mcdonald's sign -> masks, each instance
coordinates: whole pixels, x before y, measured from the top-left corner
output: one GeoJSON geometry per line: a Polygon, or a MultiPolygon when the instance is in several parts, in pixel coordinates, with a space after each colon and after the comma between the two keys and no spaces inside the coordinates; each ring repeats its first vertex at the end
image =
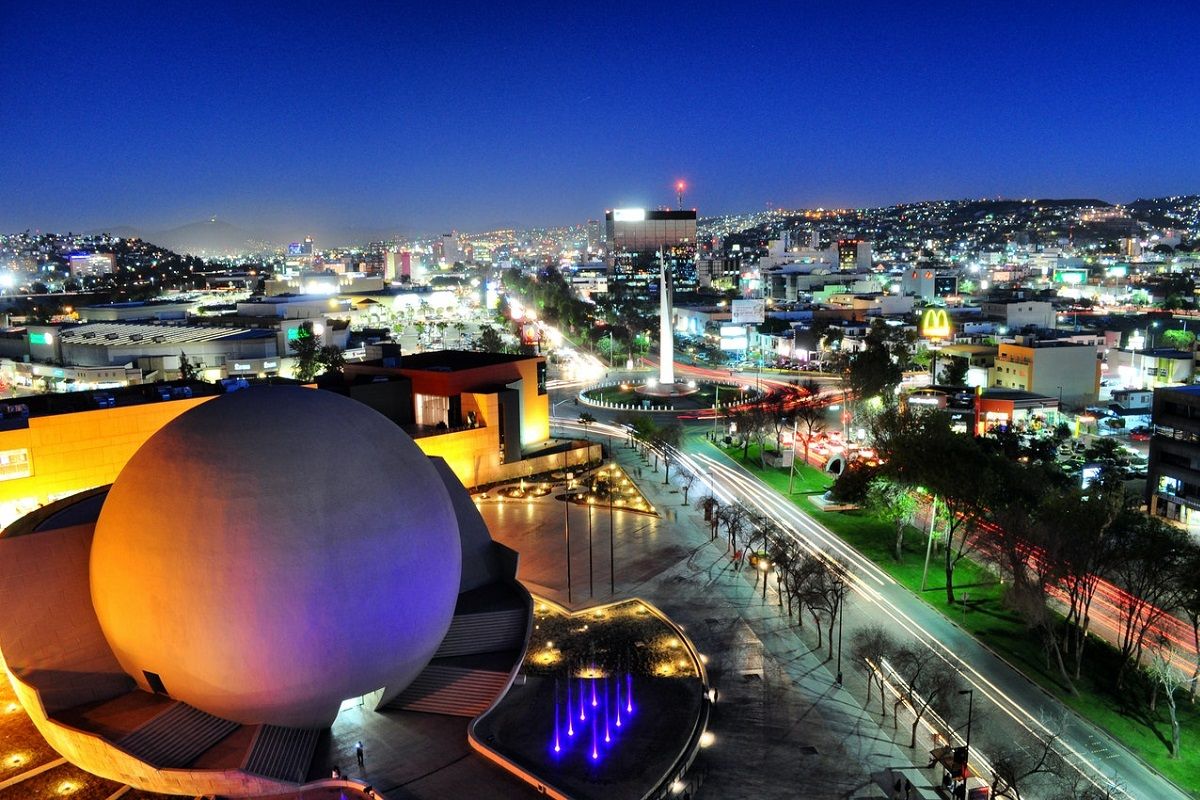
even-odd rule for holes
{"type": "Polygon", "coordinates": [[[944,308],[929,308],[924,311],[921,322],[921,334],[927,338],[947,338],[952,334],[952,329],[947,312],[944,308]]]}

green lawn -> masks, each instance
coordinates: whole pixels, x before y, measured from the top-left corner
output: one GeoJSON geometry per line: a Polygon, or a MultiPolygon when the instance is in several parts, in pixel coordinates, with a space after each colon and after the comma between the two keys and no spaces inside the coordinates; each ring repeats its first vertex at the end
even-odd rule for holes
{"type": "MultiPolygon", "coordinates": [[[[1200,793],[1200,767],[1200,707],[1180,696],[1178,705],[1182,729],[1181,759],[1169,758],[1170,727],[1164,700],[1160,699],[1158,711],[1152,715],[1145,700],[1150,690],[1144,678],[1131,676],[1126,689],[1119,694],[1112,683],[1120,661],[1117,650],[1093,637],[1085,651],[1083,676],[1076,683],[1080,696],[1073,696],[1059,678],[1057,668],[1048,664],[1040,641],[1003,602],[1003,586],[991,571],[964,558],[956,568],[954,580],[958,601],[951,609],[946,602],[944,570],[936,553],[931,563],[926,591],[920,591],[926,542],[918,531],[910,529],[905,541],[903,562],[894,561],[894,527],[862,511],[824,513],[808,500],[806,495],[823,491],[832,483],[832,477],[810,466],[798,464],[793,502],[856,549],[907,588],[947,616],[1019,670],[1089,720],[1103,728],[1173,782],[1198,798],[1200,793]],[[965,594],[968,598],[965,610],[962,601],[965,594]]],[[[760,467],[754,445],[745,466],[782,494],[787,494],[788,470],[760,467]]],[[[741,462],[742,448],[721,448],[728,454],[741,462]]]]}

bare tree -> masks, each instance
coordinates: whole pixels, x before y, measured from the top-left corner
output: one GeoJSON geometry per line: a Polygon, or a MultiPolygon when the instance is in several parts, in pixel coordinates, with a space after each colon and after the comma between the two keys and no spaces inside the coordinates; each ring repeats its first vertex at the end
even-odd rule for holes
{"type": "Polygon", "coordinates": [[[884,660],[890,658],[898,649],[896,641],[892,635],[881,626],[870,626],[857,630],[851,638],[850,649],[854,663],[865,672],[867,680],[867,691],[866,704],[871,702],[872,688],[876,684],[879,688],[881,715],[887,717],[885,686],[881,665],[884,660]]]}
{"type": "Polygon", "coordinates": [[[921,642],[914,642],[901,648],[890,660],[897,674],[903,682],[900,699],[895,702],[893,710],[894,716],[901,702],[908,705],[914,717],[911,727],[910,748],[915,748],[917,732],[920,722],[931,707],[940,712],[948,709],[960,685],[957,673],[933,650],[921,642]]]}
{"type": "Polygon", "coordinates": [[[1050,732],[1043,735],[1028,734],[1013,741],[995,754],[992,759],[993,776],[992,787],[992,796],[1022,800],[1022,791],[1029,791],[1031,784],[1038,782],[1056,787],[1046,796],[1062,797],[1077,796],[1081,798],[1088,796],[1077,780],[1078,772],[1067,763],[1055,747],[1064,722],[1060,719],[1054,723],[1044,725],[1050,732]]]}
{"type": "Polygon", "coordinates": [[[1159,636],[1146,671],[1153,684],[1152,696],[1150,706],[1151,713],[1155,711],[1160,690],[1166,702],[1171,725],[1171,759],[1179,759],[1181,754],[1181,731],[1177,707],[1177,694],[1180,690],[1194,686],[1196,679],[1195,675],[1188,676],[1174,664],[1176,653],[1173,643],[1167,636],[1159,636]]]}
{"type": "Polygon", "coordinates": [[[684,472],[679,483],[683,491],[683,505],[688,505],[689,501],[689,493],[699,478],[694,472],[684,472]]]}

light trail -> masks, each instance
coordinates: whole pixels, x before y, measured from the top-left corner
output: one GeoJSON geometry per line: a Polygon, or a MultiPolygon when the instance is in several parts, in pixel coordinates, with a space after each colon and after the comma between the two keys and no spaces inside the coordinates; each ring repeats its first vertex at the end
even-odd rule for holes
{"type": "MultiPolygon", "coordinates": [[[[1052,739],[1056,749],[1081,776],[1099,790],[1108,791],[1110,797],[1132,797],[1122,787],[1113,787],[1107,776],[1091,757],[1070,744],[1063,735],[1052,732],[1043,721],[939,640],[925,631],[922,626],[883,593],[882,588],[900,588],[896,582],[868,559],[799,509],[796,505],[739,467],[732,467],[706,454],[692,454],[670,447],[667,451],[676,464],[690,470],[719,500],[743,502],[773,519],[803,547],[813,553],[834,558],[847,566],[850,589],[874,605],[886,617],[915,640],[933,651],[965,680],[1030,735],[1042,742],[1052,739]],[[717,481],[718,476],[728,488],[722,488],[717,481]]],[[[628,431],[620,426],[598,422],[590,424],[590,432],[628,437],[628,431]]],[[[554,422],[562,427],[589,433],[588,429],[576,421],[555,418],[554,422]]],[[[650,447],[664,453],[663,448],[650,447]]]]}

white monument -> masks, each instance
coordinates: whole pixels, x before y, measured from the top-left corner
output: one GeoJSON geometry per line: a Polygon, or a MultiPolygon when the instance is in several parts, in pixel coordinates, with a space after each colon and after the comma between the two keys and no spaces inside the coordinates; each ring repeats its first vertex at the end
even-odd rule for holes
{"type": "Polygon", "coordinates": [[[673,359],[672,293],[672,288],[662,249],[659,253],[660,267],[660,359],[658,384],[665,390],[670,390],[675,383],[673,359]]]}

